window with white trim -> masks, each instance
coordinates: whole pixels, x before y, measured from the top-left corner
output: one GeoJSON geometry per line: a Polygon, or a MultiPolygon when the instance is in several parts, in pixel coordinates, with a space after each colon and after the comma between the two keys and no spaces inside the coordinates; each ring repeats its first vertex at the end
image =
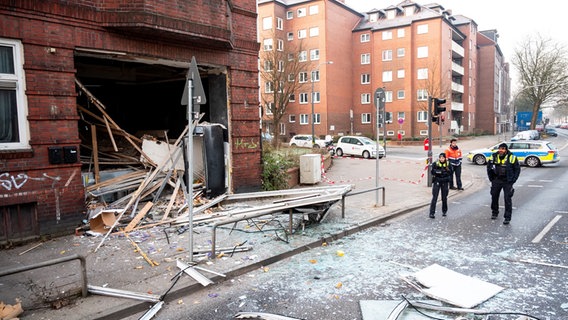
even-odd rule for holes
{"type": "Polygon", "coordinates": [[[297,17],[305,17],[306,15],[306,9],[304,8],[300,8],[298,9],[297,10],[297,17]]]}
{"type": "Polygon", "coordinates": [[[265,82],[265,93],[273,93],[274,91],[274,87],[273,82],[265,82]]]}
{"type": "Polygon", "coordinates": [[[294,61],[294,53],[288,53],[288,61],[294,61]]]}
{"type": "Polygon", "coordinates": [[[285,129],[286,127],[284,123],[280,123],[279,126],[280,124],[280,134],[281,136],[285,135],[286,130],[285,129]]]}
{"type": "Polygon", "coordinates": [[[384,92],[385,94],[385,102],[392,102],[393,100],[393,92],[391,91],[386,91],[384,92]]]}
{"type": "Polygon", "coordinates": [[[397,119],[403,119],[404,121],[405,117],[405,112],[397,112],[397,119]]]}
{"type": "Polygon", "coordinates": [[[401,79],[405,77],[405,71],[404,69],[400,69],[398,70],[397,71],[397,78],[401,79]]]}
{"type": "Polygon", "coordinates": [[[299,30],[298,31],[298,39],[302,39],[307,37],[307,33],[306,29],[301,29],[299,30]]]}
{"type": "Polygon", "coordinates": [[[287,10],[286,15],[287,20],[293,19],[294,15],[293,11],[288,11],[287,10]]]}
{"type": "Polygon", "coordinates": [[[427,122],[428,120],[428,112],[426,111],[418,111],[417,114],[417,122],[427,122]]]}
{"type": "Polygon", "coordinates": [[[393,112],[385,112],[385,123],[389,124],[393,123],[393,112]]]}
{"type": "Polygon", "coordinates": [[[392,39],[392,31],[383,31],[382,34],[382,40],[387,40],[392,39]]]}
{"type": "Polygon", "coordinates": [[[405,99],[405,91],[403,90],[398,90],[397,93],[397,98],[398,100],[402,100],[405,99]]]}
{"type": "Polygon", "coordinates": [[[364,93],[362,94],[361,95],[361,104],[370,104],[371,100],[371,94],[369,93],[364,93]]]}
{"type": "Polygon", "coordinates": [[[307,104],[308,102],[308,93],[300,93],[299,98],[300,101],[298,102],[301,104],[307,104]]]}
{"type": "Polygon", "coordinates": [[[370,64],[370,53],[364,53],[366,54],[361,54],[361,64],[370,64]]]}
{"type": "Polygon", "coordinates": [[[279,72],[283,72],[284,70],[284,61],[280,60],[278,62],[278,70],[279,72]]]}
{"type": "Polygon", "coordinates": [[[320,103],[320,92],[312,92],[312,101],[315,103],[320,103]]]}
{"type": "Polygon", "coordinates": [[[301,51],[299,54],[299,58],[298,60],[299,62],[303,62],[307,61],[307,51],[301,51]]]}
{"type": "Polygon", "coordinates": [[[264,63],[264,70],[268,72],[272,71],[273,69],[273,64],[271,60],[265,60],[264,63]]]}
{"type": "Polygon", "coordinates": [[[289,102],[295,102],[295,93],[294,95],[293,93],[289,95],[289,102]]]}
{"type": "Polygon", "coordinates": [[[309,28],[309,36],[312,37],[319,36],[319,27],[313,27],[309,28]]]}
{"type": "Polygon", "coordinates": [[[364,33],[366,34],[361,34],[360,37],[360,42],[362,43],[371,41],[370,40],[370,34],[368,33],[364,33]]]}
{"type": "Polygon", "coordinates": [[[361,115],[361,123],[363,124],[367,124],[371,123],[371,113],[364,113],[362,114],[361,115]]]}
{"type": "Polygon", "coordinates": [[[306,83],[308,80],[307,72],[300,72],[299,75],[299,83],[306,83]]]}
{"type": "Polygon", "coordinates": [[[397,29],[397,37],[399,38],[403,38],[405,35],[405,29],[401,28],[399,29],[397,29]]]}
{"type": "Polygon", "coordinates": [[[382,76],[382,81],[384,82],[388,82],[392,81],[392,71],[383,71],[382,76]]]}
{"type": "Polygon", "coordinates": [[[287,35],[287,39],[288,41],[292,41],[294,39],[293,32],[288,32],[287,35]]]}
{"type": "Polygon", "coordinates": [[[266,109],[265,107],[266,113],[266,115],[271,115],[273,114],[272,110],[274,110],[274,102],[270,102],[266,104],[266,109]]]}
{"type": "Polygon", "coordinates": [[[29,148],[29,132],[27,118],[27,110],[25,94],[25,83],[22,56],[23,58],[23,48],[20,41],[4,39],[0,39],[0,150],[29,148]]]}
{"type": "Polygon", "coordinates": [[[264,39],[263,41],[263,45],[264,51],[271,51],[273,48],[273,39],[264,39]]]}
{"type": "Polygon", "coordinates": [[[281,39],[277,39],[277,50],[280,51],[284,51],[284,41],[281,39]]]}
{"type": "Polygon", "coordinates": [[[321,115],[319,113],[315,113],[314,115],[313,113],[313,119],[312,119],[314,124],[320,124],[321,122],[321,115]]]}
{"type": "Polygon", "coordinates": [[[288,74],[288,82],[294,82],[295,80],[295,75],[293,73],[289,73],[291,74],[288,74]]]}
{"type": "Polygon", "coordinates": [[[283,20],[282,18],[278,18],[277,16],[276,20],[277,18],[277,29],[279,30],[283,30],[283,20]]]}
{"type": "Polygon", "coordinates": [[[311,5],[313,6],[309,6],[309,15],[314,15],[319,13],[319,6],[317,5],[311,5]]]}
{"type": "Polygon", "coordinates": [[[419,80],[423,80],[428,79],[428,68],[420,68],[418,69],[417,70],[417,79],[419,80]]]}
{"type": "Polygon", "coordinates": [[[427,101],[428,99],[428,93],[427,89],[418,89],[417,92],[417,101],[427,101]]]}
{"type": "Polygon", "coordinates": [[[319,60],[320,56],[320,52],[319,49],[311,49],[310,52],[310,60],[319,60]]]}
{"type": "Polygon", "coordinates": [[[369,79],[371,79],[371,75],[369,74],[361,74],[361,84],[370,84],[371,80],[369,79]]]}
{"type": "Polygon", "coordinates": [[[405,48],[398,48],[397,51],[397,57],[404,57],[405,55],[405,48]]]}
{"type": "Polygon", "coordinates": [[[311,81],[314,82],[319,82],[320,80],[320,75],[319,70],[315,70],[311,72],[311,81]]]}
{"type": "Polygon", "coordinates": [[[305,125],[309,123],[309,115],[307,114],[300,114],[300,125],[305,125]]]}
{"type": "Polygon", "coordinates": [[[382,53],[382,61],[391,61],[392,59],[392,50],[383,50],[382,53]]]}
{"type": "Polygon", "coordinates": [[[417,26],[417,34],[424,34],[428,33],[428,24],[422,24],[417,26]]]}
{"type": "Polygon", "coordinates": [[[294,114],[290,114],[289,117],[289,122],[291,123],[295,123],[296,121],[296,116],[294,114]]]}
{"type": "Polygon", "coordinates": [[[424,58],[428,57],[428,46],[422,46],[417,48],[417,58],[424,58]]]}
{"type": "Polygon", "coordinates": [[[263,25],[263,30],[268,30],[272,29],[272,17],[266,17],[262,19],[263,25]]]}

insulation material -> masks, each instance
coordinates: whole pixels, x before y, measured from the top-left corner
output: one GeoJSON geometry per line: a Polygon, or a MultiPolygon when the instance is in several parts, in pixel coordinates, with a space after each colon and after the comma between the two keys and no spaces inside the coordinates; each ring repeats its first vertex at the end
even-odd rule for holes
{"type": "Polygon", "coordinates": [[[420,290],[426,295],[444,302],[464,308],[472,308],[492,297],[504,289],[501,287],[481,280],[466,276],[436,264],[430,266],[419,271],[414,274],[415,279],[426,288],[420,290]]]}
{"type": "MultiPolygon", "coordinates": [[[[143,139],[142,144],[142,149],[147,156],[155,163],[164,163],[169,157],[171,161],[168,161],[162,169],[166,173],[171,167],[172,160],[175,164],[174,169],[181,171],[185,171],[184,167],[183,156],[181,147],[170,144],[165,143],[165,142],[143,139]]],[[[145,158],[142,156],[140,160],[145,163],[145,158]]]]}

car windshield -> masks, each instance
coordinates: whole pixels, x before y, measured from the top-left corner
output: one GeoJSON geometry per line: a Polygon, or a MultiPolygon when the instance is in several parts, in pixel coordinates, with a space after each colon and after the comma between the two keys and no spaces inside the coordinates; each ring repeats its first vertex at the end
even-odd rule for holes
{"type": "Polygon", "coordinates": [[[367,145],[371,144],[375,144],[376,143],[372,140],[368,138],[360,138],[360,139],[362,143],[367,145]]]}
{"type": "Polygon", "coordinates": [[[556,147],[551,143],[547,143],[548,148],[551,150],[556,150],[556,147]]]}

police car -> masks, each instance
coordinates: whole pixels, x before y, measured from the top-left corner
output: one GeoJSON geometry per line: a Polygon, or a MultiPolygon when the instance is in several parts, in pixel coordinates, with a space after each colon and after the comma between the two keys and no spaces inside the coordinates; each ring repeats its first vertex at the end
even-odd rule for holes
{"type": "MultiPolygon", "coordinates": [[[[530,167],[535,167],[547,164],[555,163],[560,161],[560,157],[557,149],[553,144],[548,141],[528,141],[504,141],[508,146],[510,151],[518,158],[520,164],[526,165],[530,167]]],[[[472,150],[466,156],[467,160],[475,164],[482,165],[486,164],[486,163],[493,153],[497,152],[500,142],[488,148],[472,150]]]]}

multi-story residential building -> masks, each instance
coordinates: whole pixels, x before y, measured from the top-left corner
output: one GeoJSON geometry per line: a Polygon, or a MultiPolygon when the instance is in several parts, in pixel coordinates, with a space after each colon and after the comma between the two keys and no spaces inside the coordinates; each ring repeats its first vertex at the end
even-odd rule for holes
{"type": "Polygon", "coordinates": [[[260,80],[261,101],[265,116],[264,130],[285,137],[301,133],[309,134],[314,130],[315,135],[335,135],[350,132],[350,115],[353,77],[352,66],[353,41],[351,31],[363,15],[349,8],[340,0],[258,0],[258,24],[260,48],[260,80]],[[286,104],[285,113],[281,119],[277,119],[277,112],[286,104]]]}
{"type": "Polygon", "coordinates": [[[477,131],[493,134],[501,134],[512,130],[512,120],[510,106],[508,102],[510,98],[510,82],[509,65],[505,60],[503,55],[497,42],[499,36],[496,30],[481,31],[477,35],[479,64],[488,67],[480,68],[478,74],[479,82],[477,89],[478,104],[482,112],[478,112],[478,122],[477,131]]]}
{"type": "MultiPolygon", "coordinates": [[[[326,125],[317,126],[316,134],[342,135],[347,134],[376,135],[376,110],[375,91],[382,87],[385,97],[385,127],[378,131],[391,139],[425,137],[428,133],[429,104],[428,97],[445,99],[446,112],[442,113],[440,125],[433,125],[433,136],[463,134],[486,131],[477,127],[477,115],[484,110],[485,104],[480,105],[477,99],[480,69],[493,69],[494,64],[479,64],[478,33],[476,22],[463,16],[456,16],[439,4],[422,5],[407,0],[383,9],[374,9],[361,15],[356,14],[337,1],[259,1],[259,31],[263,19],[285,14],[291,18],[302,8],[307,11],[312,6],[331,8],[345,18],[332,20],[337,23],[332,36],[318,37],[319,66],[327,72],[327,77],[321,78],[314,91],[327,93],[326,99],[316,100],[317,120],[326,116],[322,112],[328,112],[326,125]],[[337,88],[338,80],[331,73],[341,69],[341,87],[351,89],[347,92],[337,88]],[[331,58],[339,53],[350,62],[331,58]],[[350,95],[352,100],[344,104],[343,95],[350,95]],[[350,33],[350,43],[344,41],[346,31],[350,33]],[[323,65],[328,60],[334,60],[334,65],[323,65]],[[346,75],[346,67],[351,71],[351,75],[346,75]],[[358,22],[349,27],[356,17],[358,22]],[[336,44],[339,39],[343,40],[340,45],[336,44]],[[282,8],[278,14],[276,7],[282,8]]],[[[290,106],[281,129],[288,129],[288,133],[310,133],[310,128],[308,88],[304,88],[293,95],[295,100],[290,106]]],[[[297,31],[307,27],[304,22],[327,26],[332,16],[326,14],[321,16],[315,15],[312,20],[284,21],[281,31],[289,35],[288,39],[295,39],[297,31]]],[[[261,31],[259,41],[271,38],[261,31]]],[[[502,84],[502,90],[508,90],[507,84],[502,84]]],[[[302,60],[309,54],[299,55],[302,60]]],[[[308,77],[298,79],[308,81],[308,77]]]]}
{"type": "MultiPolygon", "coordinates": [[[[0,243],[13,242],[71,231],[85,219],[86,208],[82,169],[91,172],[93,165],[88,156],[94,148],[97,138],[109,142],[113,137],[137,139],[136,133],[151,130],[165,132],[174,140],[183,132],[188,122],[186,108],[180,103],[191,61],[195,56],[203,85],[207,103],[201,106],[202,120],[225,128],[218,139],[222,155],[224,149],[228,151],[224,169],[231,174],[220,182],[229,192],[261,188],[261,162],[258,106],[258,43],[256,39],[256,2],[247,0],[217,1],[175,1],[121,0],[113,1],[24,0],[20,1],[0,1],[0,243]],[[91,92],[95,98],[87,96],[78,83],[91,92]],[[100,122],[87,121],[98,118],[104,124],[96,130],[100,122]],[[85,156],[87,160],[83,167],[80,159],[85,156]],[[110,126],[117,123],[121,130],[110,126]],[[104,109],[104,120],[99,109],[104,109]]],[[[107,155],[122,146],[102,150],[99,143],[99,151],[107,155]]],[[[107,162],[117,162],[116,156],[107,162]]],[[[129,154],[118,154],[128,158],[129,154]]]]}

